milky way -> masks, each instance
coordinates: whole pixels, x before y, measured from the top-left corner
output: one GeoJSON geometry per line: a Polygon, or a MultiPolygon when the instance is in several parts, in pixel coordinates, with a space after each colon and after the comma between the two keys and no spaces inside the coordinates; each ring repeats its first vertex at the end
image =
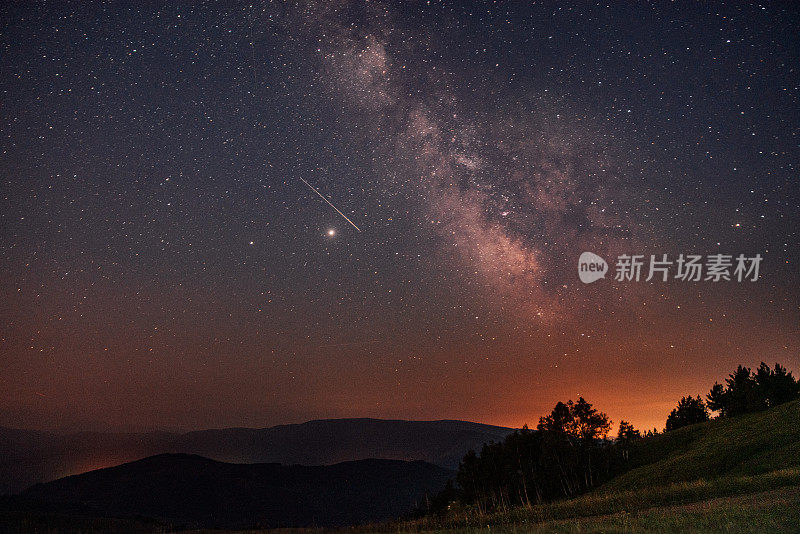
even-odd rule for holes
{"type": "Polygon", "coordinates": [[[604,251],[620,249],[619,238],[630,239],[629,229],[622,223],[607,189],[622,186],[596,132],[573,121],[557,128],[547,122],[547,114],[561,120],[557,107],[538,95],[521,95],[512,110],[464,108],[449,88],[454,82],[434,67],[413,77],[420,90],[404,85],[405,55],[419,54],[414,48],[431,46],[432,36],[403,32],[401,53],[392,55],[395,20],[386,6],[364,8],[362,26],[347,25],[352,6],[324,4],[307,5],[307,33],[318,36],[321,68],[337,97],[357,110],[368,123],[381,126],[367,132],[372,136],[391,140],[378,148],[378,159],[388,160],[402,176],[391,184],[423,199],[418,218],[433,225],[445,246],[455,247],[466,269],[479,276],[480,288],[503,310],[511,312],[521,320],[552,320],[566,313],[561,294],[574,277],[564,277],[562,268],[581,247],[604,251]]]}

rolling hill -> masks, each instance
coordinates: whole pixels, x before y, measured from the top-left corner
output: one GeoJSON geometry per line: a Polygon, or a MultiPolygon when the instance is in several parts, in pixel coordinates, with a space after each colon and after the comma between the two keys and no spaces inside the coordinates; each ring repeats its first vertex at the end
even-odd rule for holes
{"type": "Polygon", "coordinates": [[[390,519],[408,513],[425,499],[443,488],[454,472],[422,461],[366,460],[340,463],[328,466],[285,466],[277,464],[235,464],[220,462],[194,455],[164,454],[110,468],[102,469],[33,486],[20,496],[56,510],[74,506],[95,517],[132,518],[145,517],[182,527],[227,528],[310,526],[338,526],[390,519]]]}
{"type": "MultiPolygon", "coordinates": [[[[767,411],[694,425],[638,441],[630,451],[629,470],[590,492],[572,499],[485,513],[475,507],[455,505],[446,513],[409,521],[366,525],[353,532],[449,530],[492,529],[537,532],[684,532],[750,532],[759,524],[761,531],[789,532],[800,523],[800,400],[767,411]]],[[[251,526],[335,526],[396,518],[443,485],[452,472],[420,461],[365,460],[318,467],[287,467],[274,464],[241,465],[222,463],[191,455],[164,455],[31,487],[21,497],[7,498],[0,519],[22,531],[77,529],[93,530],[160,531],[167,526],[213,526],[236,528],[251,526]]]]}
{"type": "Polygon", "coordinates": [[[359,419],[334,419],[256,429],[235,428],[177,433],[158,432],[142,433],[94,433],[86,432],[65,434],[0,428],[0,494],[16,493],[34,484],[164,453],[196,454],[214,460],[238,463],[271,463],[313,465],[325,465],[372,458],[403,460],[421,460],[454,470],[467,450],[479,448],[485,442],[502,440],[512,429],[461,421],[418,421],[359,419]]]}

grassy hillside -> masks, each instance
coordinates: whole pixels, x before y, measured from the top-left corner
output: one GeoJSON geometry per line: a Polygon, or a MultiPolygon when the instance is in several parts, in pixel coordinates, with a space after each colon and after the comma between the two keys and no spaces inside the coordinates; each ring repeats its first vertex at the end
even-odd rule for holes
{"type": "Polygon", "coordinates": [[[448,513],[390,526],[391,531],[452,531],[465,532],[490,531],[538,532],[800,532],[800,400],[764,412],[710,422],[683,428],[638,442],[629,455],[634,468],[591,492],[573,499],[485,514],[472,507],[454,506],[448,513]]]}
{"type": "Polygon", "coordinates": [[[764,412],[749,414],[739,417],[712,421],[679,429],[643,440],[634,447],[630,454],[631,461],[639,467],[611,481],[601,489],[608,491],[631,489],[726,476],[753,475],[800,466],[800,401],[794,401],[764,412]]]}

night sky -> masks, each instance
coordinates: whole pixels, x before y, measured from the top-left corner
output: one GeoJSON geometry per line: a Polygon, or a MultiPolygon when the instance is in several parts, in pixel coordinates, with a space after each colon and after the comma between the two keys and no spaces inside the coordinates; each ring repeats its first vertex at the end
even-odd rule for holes
{"type": "Polygon", "coordinates": [[[738,364],[779,363],[800,374],[800,185],[798,181],[800,117],[800,12],[796,4],[629,3],[369,2],[155,4],[151,3],[5,3],[0,16],[0,425],[44,429],[133,429],[262,426],[332,417],[459,419],[514,426],[534,423],[557,402],[582,395],[614,419],[659,429],[681,395],[704,393],[738,364]],[[615,281],[613,270],[620,254],[763,256],[757,281],[615,281]],[[608,259],[611,275],[588,286],[578,279],[577,258],[586,250],[608,259]]]}

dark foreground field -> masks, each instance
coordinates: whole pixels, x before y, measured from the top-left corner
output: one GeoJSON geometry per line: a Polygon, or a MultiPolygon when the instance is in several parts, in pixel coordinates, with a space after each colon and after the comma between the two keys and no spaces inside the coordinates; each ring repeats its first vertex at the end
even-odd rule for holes
{"type": "Polygon", "coordinates": [[[553,532],[561,533],[674,532],[742,533],[747,532],[800,532],[800,469],[790,469],[761,475],[672,484],[638,491],[633,490],[591,493],[575,499],[488,515],[479,514],[469,509],[453,510],[446,516],[388,526],[362,529],[362,532],[378,531],[405,532],[528,532],[536,533],[553,532]]]}
{"type": "MultiPolygon", "coordinates": [[[[684,532],[707,533],[759,533],[800,532],[800,471],[759,479],[760,484],[789,483],[788,477],[794,476],[793,485],[771,490],[701,499],[702,494],[725,493],[723,489],[707,484],[688,484],[666,489],[659,498],[652,495],[641,498],[632,494],[610,494],[599,498],[589,496],[551,506],[536,507],[510,514],[486,517],[483,525],[456,517],[455,521],[438,523],[428,521],[337,530],[304,529],[251,530],[231,531],[242,533],[268,532],[281,534],[323,532],[445,532],[462,533],[493,532],[524,533],[665,533],[684,532]],[[676,504],[652,505],[658,499],[676,504]]],[[[169,525],[134,519],[104,519],[58,514],[36,515],[19,512],[6,516],[3,531],[48,533],[73,532],[121,532],[132,533],[173,532],[169,525]]],[[[206,533],[221,532],[191,530],[206,533]]],[[[741,479],[743,486],[749,481],[741,479]]]]}

